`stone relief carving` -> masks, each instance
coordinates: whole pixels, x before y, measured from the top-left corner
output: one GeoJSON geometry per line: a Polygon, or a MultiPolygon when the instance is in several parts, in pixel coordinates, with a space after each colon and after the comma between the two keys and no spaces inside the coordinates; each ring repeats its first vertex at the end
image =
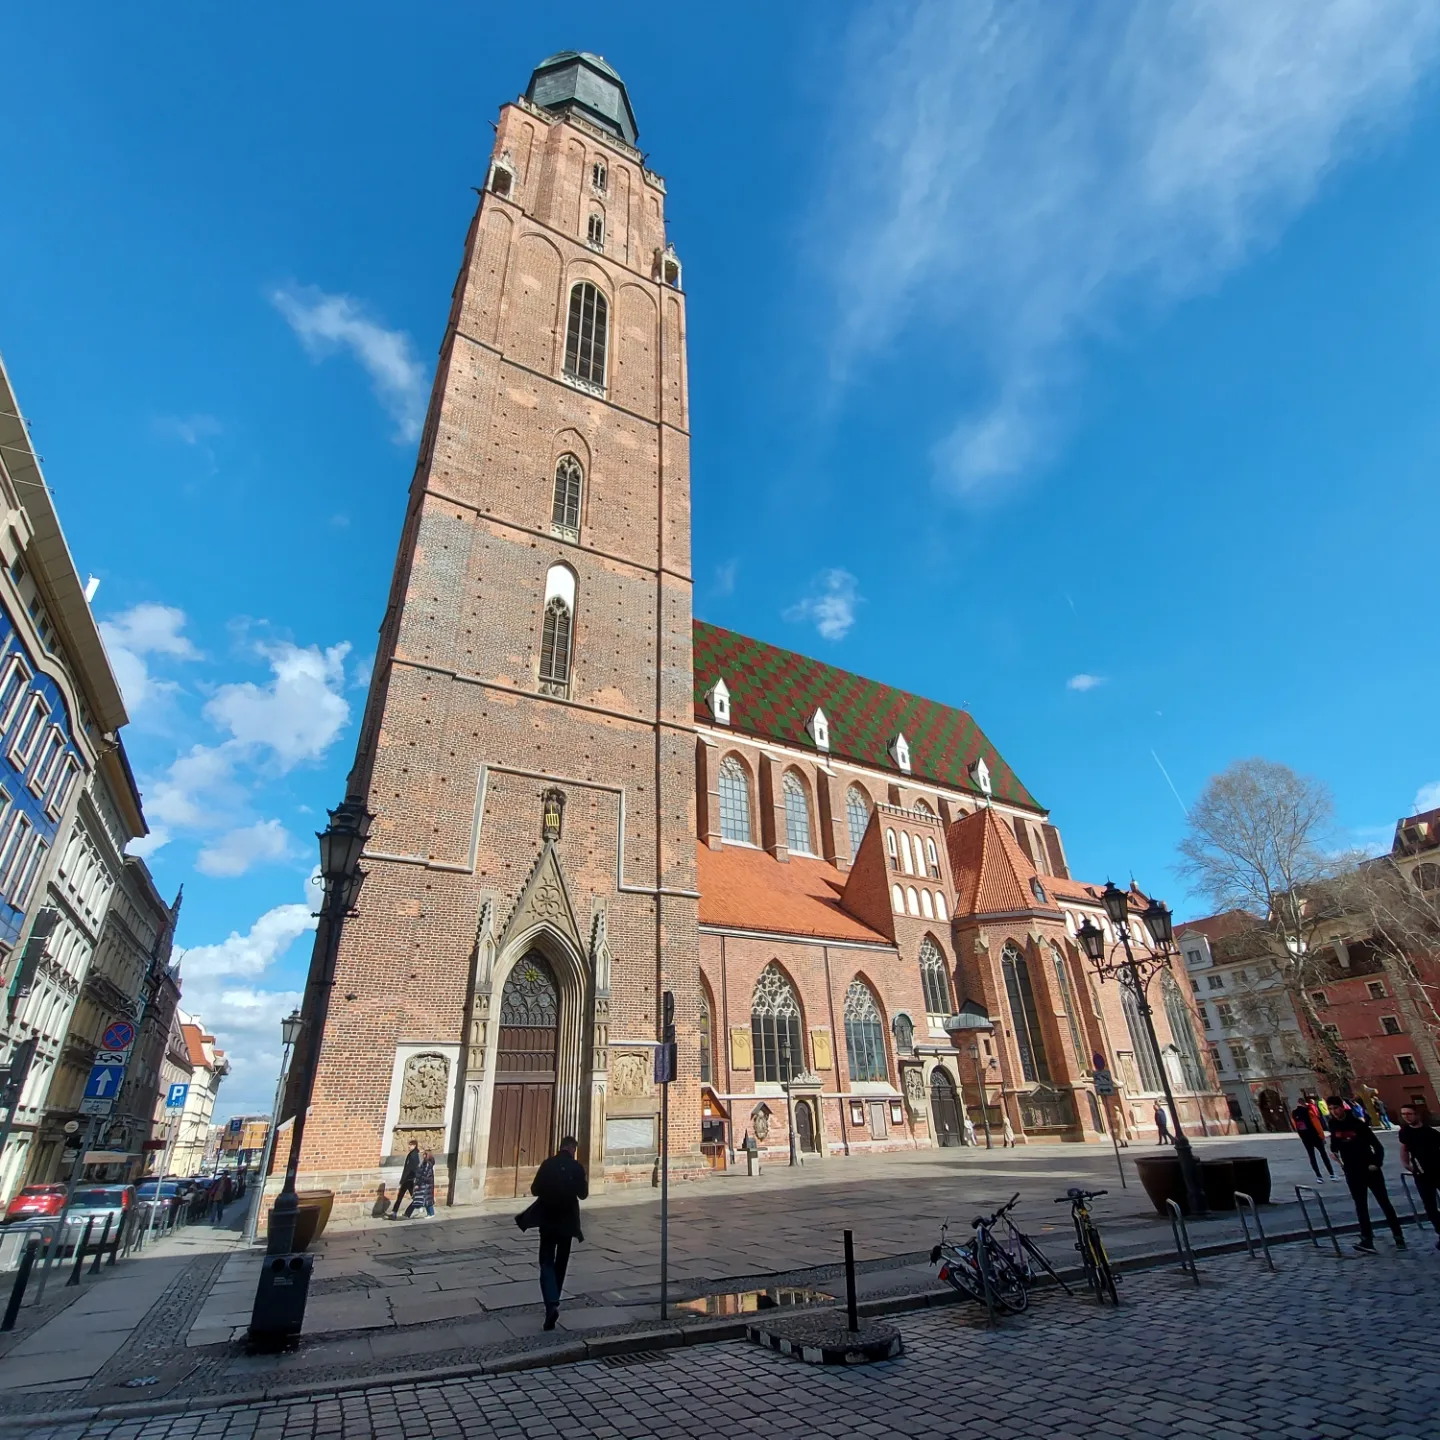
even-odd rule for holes
{"type": "Polygon", "coordinates": [[[392,1135],[392,1155],[403,1155],[412,1139],[418,1142],[423,1149],[443,1150],[445,1113],[450,1063],[445,1055],[427,1052],[408,1056],[404,1067],[397,1123],[392,1135]]]}
{"type": "Polygon", "coordinates": [[[919,1066],[907,1066],[904,1070],[904,1091],[913,1111],[923,1109],[926,1101],[926,1085],[923,1072],[919,1066]]]}
{"type": "Polygon", "coordinates": [[[757,1141],[766,1141],[769,1133],[771,1114],[769,1107],[762,1102],[754,1107],[751,1114],[751,1126],[757,1141]]]}
{"type": "Polygon", "coordinates": [[[610,1068],[610,1090],[612,1095],[622,1099],[643,1097],[653,1093],[653,1073],[649,1057],[643,1054],[621,1053],[612,1057],[610,1068]]]}

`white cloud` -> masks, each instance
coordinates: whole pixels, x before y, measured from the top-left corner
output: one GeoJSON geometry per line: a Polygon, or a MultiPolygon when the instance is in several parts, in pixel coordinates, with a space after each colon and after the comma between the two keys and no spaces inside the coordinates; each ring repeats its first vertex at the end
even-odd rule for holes
{"type": "Polygon", "coordinates": [[[714,572],[713,593],[718,597],[728,597],[734,593],[736,586],[739,560],[733,557],[716,566],[714,572]]]}
{"type": "Polygon", "coordinates": [[[187,446],[200,447],[205,441],[222,433],[223,427],[216,417],[202,413],[184,417],[176,416],[160,416],[155,421],[155,429],[160,434],[180,441],[187,446]]]}
{"type": "Polygon", "coordinates": [[[186,614],[178,608],[152,603],[143,603],[101,622],[99,626],[113,669],[132,719],[160,694],[173,692],[177,688],[173,682],[157,680],[150,672],[146,656],[161,655],[183,661],[199,659],[199,652],[182,632],[187,622],[186,614]]]}
{"type": "Polygon", "coordinates": [[[942,481],[959,494],[982,497],[1043,460],[1052,447],[1085,343],[1133,318],[1203,290],[1268,245],[1314,196],[1328,172],[1402,112],[1440,49],[1440,0],[1312,0],[1304,5],[1227,0],[1056,7],[1045,0],[875,0],[848,35],[850,83],[841,84],[828,197],[815,218],[825,247],[842,237],[831,268],[843,302],[832,360],[841,378],[917,324],[943,327],[949,346],[962,336],[959,373],[976,378],[976,400],[959,413],[934,455],[942,481]]]}
{"type": "Polygon", "coordinates": [[[288,643],[260,648],[272,667],[272,681],[264,687],[250,682],[223,685],[205,706],[205,717],[246,746],[269,747],[284,772],[301,763],[320,759],[348,720],[351,708],[341,693],[345,685],[345,661],[351,647],[345,642],[322,650],[317,646],[301,647],[288,643]]]}
{"type": "Polygon", "coordinates": [[[1423,784],[1416,794],[1413,802],[1411,813],[1416,814],[1432,809],[1440,808],[1440,781],[1423,784]]]}
{"type": "Polygon", "coordinates": [[[1107,683],[1103,677],[1081,672],[1072,676],[1066,682],[1067,689],[1080,692],[1086,692],[1107,683]]]}
{"type": "Polygon", "coordinates": [[[196,859],[196,868],[204,874],[219,878],[236,877],[247,873],[254,865],[282,861],[292,853],[292,840],[280,820],[271,819],[248,826],[232,829],[202,849],[196,859]]]}
{"type": "Polygon", "coordinates": [[[403,331],[389,330],[367,315],[362,304],[351,296],[329,294],[311,286],[274,289],[269,298],[289,324],[311,357],[320,360],[343,348],[348,349],[369,376],[378,399],[398,425],[396,441],[411,442],[419,436],[425,408],[425,370],[413,356],[411,338],[403,331]]]}
{"type": "Polygon", "coordinates": [[[241,797],[234,775],[238,746],[229,743],[218,746],[196,745],[175,759],[164,778],[145,788],[144,799],[147,817],[166,830],[212,828],[223,823],[225,814],[241,797]]]}
{"type": "Polygon", "coordinates": [[[783,612],[783,619],[792,622],[813,622],[819,634],[827,640],[837,641],[844,638],[855,622],[857,606],[863,601],[856,577],[844,569],[832,568],[821,572],[812,583],[810,593],[783,612]]]}
{"type": "Polygon", "coordinates": [[[147,860],[169,843],[172,837],[171,831],[164,826],[151,823],[148,832],[144,837],[132,840],[126,846],[126,853],[147,860]]]}
{"type": "Polygon", "coordinates": [[[244,936],[233,930],[227,939],[219,943],[188,948],[183,954],[181,969],[186,986],[187,1006],[193,1002],[190,981],[197,979],[211,980],[224,976],[254,977],[262,973],[287,950],[297,937],[317,926],[308,904],[293,903],[275,907],[260,916],[244,936]]]}

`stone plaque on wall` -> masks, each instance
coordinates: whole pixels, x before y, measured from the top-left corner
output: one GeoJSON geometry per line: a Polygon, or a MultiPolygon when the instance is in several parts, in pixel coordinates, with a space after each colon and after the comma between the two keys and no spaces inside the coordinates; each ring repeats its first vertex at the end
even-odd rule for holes
{"type": "Polygon", "coordinates": [[[627,1154],[653,1155],[656,1150],[654,1116],[625,1118],[606,1118],[606,1151],[609,1156],[627,1154]]]}
{"type": "Polygon", "coordinates": [[[648,1053],[623,1052],[618,1054],[612,1053],[610,1068],[610,1093],[617,1098],[626,1099],[647,1096],[653,1092],[652,1069],[652,1056],[648,1053]]]}
{"type": "Polygon", "coordinates": [[[423,1149],[443,1150],[445,1114],[449,1074],[449,1060],[442,1053],[419,1053],[407,1058],[404,1068],[397,1123],[392,1133],[391,1157],[403,1157],[412,1139],[423,1149]]]}
{"type": "Polygon", "coordinates": [[[810,1036],[814,1068],[818,1071],[829,1071],[833,1069],[834,1062],[830,1031],[826,1029],[811,1029],[810,1036]]]}
{"type": "Polygon", "coordinates": [[[751,1029],[744,1027],[731,1027],[730,1034],[731,1067],[737,1070],[751,1070],[753,1066],[751,1029]]]}

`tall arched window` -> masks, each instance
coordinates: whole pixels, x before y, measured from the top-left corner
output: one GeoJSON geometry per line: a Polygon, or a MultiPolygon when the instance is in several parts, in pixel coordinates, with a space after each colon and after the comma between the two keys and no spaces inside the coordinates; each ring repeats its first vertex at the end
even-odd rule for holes
{"type": "Polygon", "coordinates": [[[922,912],[926,918],[935,918],[931,892],[927,889],[922,889],[920,895],[922,912]]]}
{"type": "Polygon", "coordinates": [[[948,920],[947,907],[943,894],[937,891],[935,897],[936,918],[942,921],[948,920]]]}
{"type": "Polygon", "coordinates": [[[925,842],[927,865],[929,873],[932,878],[938,878],[940,873],[937,849],[933,838],[927,837],[925,842]]]}
{"type": "Polygon", "coordinates": [[[951,996],[949,980],[943,955],[933,941],[927,936],[922,942],[919,954],[919,961],[927,1014],[932,1017],[948,1017],[951,1013],[951,996]]]}
{"type": "Polygon", "coordinates": [[[904,899],[901,887],[897,884],[892,885],[892,902],[895,913],[900,914],[904,914],[904,899]]]}
{"type": "Polygon", "coordinates": [[[914,874],[914,868],[909,833],[902,831],[900,835],[900,850],[903,869],[906,874],[914,874]]]}
{"type": "Polygon", "coordinates": [[[565,373],[575,380],[604,389],[606,374],[608,303],[602,292],[593,284],[587,281],[575,285],[571,290],[566,340],[565,373]]]}
{"type": "Polygon", "coordinates": [[[568,696],[571,673],[575,592],[575,575],[566,565],[552,566],[547,576],[541,643],[539,682],[541,693],[564,698],[568,696]]]}
{"type": "Polygon", "coordinates": [[[868,825],[870,809],[864,794],[857,786],[853,786],[847,791],[846,802],[846,810],[848,829],[852,847],[852,856],[857,853],[868,825]]]}
{"type": "Polygon", "coordinates": [[[1032,1083],[1049,1083],[1050,1075],[1043,1031],[1040,1024],[1027,960],[1014,946],[1006,944],[1002,958],[1002,969],[1011,1013],[1012,1023],[1024,1079],[1032,1083]]]}
{"type": "Polygon", "coordinates": [[[605,232],[605,224],[603,215],[598,212],[594,212],[589,216],[587,228],[587,241],[594,249],[603,247],[605,232]]]}
{"type": "Polygon", "coordinates": [[[756,983],[752,999],[752,1032],[754,1075],[757,1082],[784,1083],[803,1070],[805,1061],[802,1036],[800,1008],[792,984],[776,964],[772,963],[765,967],[756,983]]]}
{"type": "Polygon", "coordinates": [[[1137,998],[1127,982],[1122,978],[1119,983],[1122,1005],[1144,1089],[1150,1092],[1159,1092],[1162,1088],[1159,1058],[1151,1044],[1140,1010],[1137,998]]]}
{"type": "Polygon", "coordinates": [[[913,916],[919,917],[921,913],[917,890],[912,886],[906,886],[906,905],[907,913],[913,916]]]}
{"type": "Polygon", "coordinates": [[[898,870],[899,865],[896,834],[893,829],[886,829],[886,843],[891,869],[898,870]]]}
{"type": "Polygon", "coordinates": [[[1190,1010],[1173,975],[1165,970],[1162,974],[1162,987],[1167,1018],[1173,1039],[1178,1051],[1185,1084],[1193,1093],[1207,1089],[1204,1069],[1192,1022],[1190,1010]]]}
{"type": "Polygon", "coordinates": [[[700,1072],[700,1082],[706,1084],[713,1083],[712,1034],[712,1012],[708,993],[702,989],[699,1020],[700,1072]]]}
{"type": "Polygon", "coordinates": [[[740,762],[731,754],[722,761],[719,772],[719,804],[722,840],[750,844],[753,840],[748,776],[740,762]]]}
{"type": "Polygon", "coordinates": [[[1082,1071],[1087,1069],[1087,1052],[1082,1040],[1066,963],[1060,948],[1052,944],[1051,949],[1058,993],[1064,1010],[1077,1064],[1082,1071]]]}
{"type": "Polygon", "coordinates": [[[560,456],[555,469],[552,515],[552,527],[574,539],[578,539],[583,478],[583,470],[577,458],[572,453],[560,456]]]}
{"type": "Polygon", "coordinates": [[[804,786],[795,772],[786,772],[782,785],[786,825],[786,843],[790,851],[803,854],[812,854],[810,821],[807,797],[804,786]]]}
{"type": "Polygon", "coordinates": [[[853,1081],[882,1081],[888,1078],[883,1026],[873,993],[862,980],[856,979],[849,985],[844,1004],[844,1019],[849,1077],[853,1081]]]}

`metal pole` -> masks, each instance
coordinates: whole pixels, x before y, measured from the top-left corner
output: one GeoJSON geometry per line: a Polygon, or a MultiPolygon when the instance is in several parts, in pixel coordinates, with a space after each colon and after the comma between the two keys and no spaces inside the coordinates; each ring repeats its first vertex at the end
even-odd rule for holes
{"type": "Polygon", "coordinates": [[[291,1053],[291,1048],[288,1044],[283,1047],[282,1064],[278,1078],[270,1125],[268,1129],[262,1160],[257,1178],[257,1192],[252,1202],[245,1229],[246,1244],[253,1244],[257,1234],[259,1217],[262,1210],[265,1186],[269,1176],[284,1089],[288,1075],[291,1053]]]}
{"type": "Polygon", "coordinates": [[[1153,1013],[1147,990],[1141,983],[1131,947],[1127,924],[1117,926],[1126,956],[1131,986],[1144,1022],[1151,1053],[1158,1067],[1174,1135],[1174,1147],[1185,1184],[1191,1214],[1197,1216],[1208,1213],[1199,1163],[1181,1126],[1167,1070],[1164,1064],[1153,1022],[1153,1013]]]}
{"type": "Polygon", "coordinates": [[[851,1333],[858,1331],[858,1318],[854,1261],[853,1236],[852,1231],[847,1229],[844,1233],[844,1245],[847,1303],[847,1319],[848,1329],[851,1333]]]}
{"type": "Polygon", "coordinates": [[[668,1147],[669,1083],[662,1083],[661,1146],[660,1157],[661,1220],[660,1293],[660,1317],[662,1321],[668,1318],[668,1147]]]}
{"type": "Polygon", "coordinates": [[[39,1247],[39,1239],[29,1239],[26,1243],[21,1253],[16,1275],[3,1318],[0,1322],[0,1331],[9,1331],[13,1330],[39,1247]]]}
{"type": "Polygon", "coordinates": [[[82,1237],[76,1246],[72,1271],[66,1282],[67,1286],[79,1286],[87,1249],[89,1245],[95,1217],[93,1215],[87,1218],[82,1237]]]}
{"type": "Polygon", "coordinates": [[[69,1213],[84,1163],[84,1156],[91,1147],[97,1124],[97,1117],[92,1116],[87,1120],[79,1150],[73,1163],[67,1187],[65,1201],[60,1214],[57,1218],[57,1241],[49,1250],[42,1265],[37,1300],[43,1299],[44,1290],[54,1261],[60,1258],[58,1253],[63,1247],[69,1213]]]}
{"type": "Polygon", "coordinates": [[[104,1225],[99,1243],[95,1250],[92,1265],[89,1273],[93,1276],[99,1272],[105,1251],[105,1247],[109,1237],[113,1216],[107,1212],[104,1225]]]}
{"type": "Polygon", "coordinates": [[[979,1045],[972,1044],[971,1051],[975,1066],[977,1089],[979,1090],[980,1106],[987,1150],[993,1149],[992,1133],[988,1118],[988,1099],[983,1074],[980,1063],[979,1045]]]}

